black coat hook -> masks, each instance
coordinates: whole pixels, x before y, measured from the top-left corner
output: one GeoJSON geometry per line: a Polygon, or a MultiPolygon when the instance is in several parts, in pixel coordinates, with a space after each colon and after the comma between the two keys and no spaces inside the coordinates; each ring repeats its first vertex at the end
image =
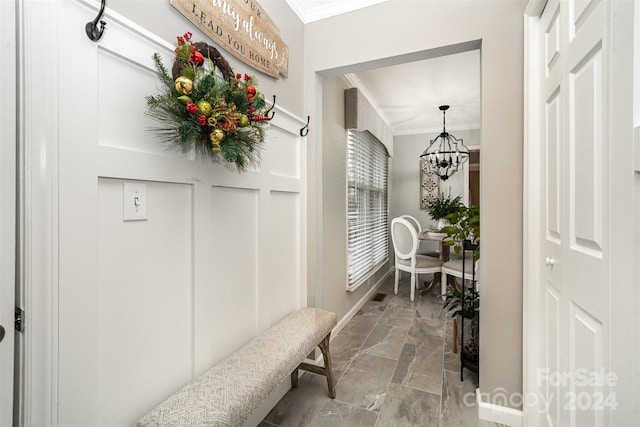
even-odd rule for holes
{"type": "Polygon", "coordinates": [[[271,112],[274,107],[276,103],[276,95],[273,95],[273,102],[269,108],[265,111],[264,115],[268,117],[270,121],[275,115],[275,111],[271,112]],[[269,113],[272,112],[272,113],[270,116],[269,113]]]}
{"type": "Polygon", "coordinates": [[[309,131],[310,116],[308,116],[306,125],[302,128],[300,130],[300,136],[305,137],[306,137],[309,131]]]}
{"type": "Polygon", "coordinates": [[[89,39],[96,42],[100,40],[105,30],[106,22],[100,20],[103,15],[106,4],[106,0],[101,0],[101,7],[98,16],[92,21],[87,23],[85,28],[87,36],[89,37],[89,39]],[[98,26],[98,22],[100,22],[100,27],[98,26]]]}

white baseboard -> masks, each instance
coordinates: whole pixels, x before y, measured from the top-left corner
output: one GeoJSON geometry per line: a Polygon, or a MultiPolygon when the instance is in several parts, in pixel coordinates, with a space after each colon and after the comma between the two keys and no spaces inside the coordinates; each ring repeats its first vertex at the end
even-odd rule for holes
{"type": "Polygon", "coordinates": [[[374,294],[380,287],[387,278],[394,272],[393,265],[372,287],[352,308],[351,310],[347,312],[332,331],[331,336],[331,340],[335,337],[357,313],[371,298],[374,294]]]}
{"type": "MultiPolygon", "coordinates": [[[[343,317],[332,331],[330,340],[332,341],[338,334],[363,306],[370,300],[373,295],[380,287],[386,278],[390,276],[394,271],[394,267],[392,266],[387,273],[376,282],[372,287],[343,317]]],[[[316,348],[316,364],[322,364],[323,357],[320,351],[316,348]]]]}
{"type": "Polygon", "coordinates": [[[516,427],[522,427],[523,421],[523,413],[522,411],[482,401],[482,395],[479,388],[476,391],[476,400],[478,408],[478,417],[483,420],[490,421],[509,426],[516,427]]]}

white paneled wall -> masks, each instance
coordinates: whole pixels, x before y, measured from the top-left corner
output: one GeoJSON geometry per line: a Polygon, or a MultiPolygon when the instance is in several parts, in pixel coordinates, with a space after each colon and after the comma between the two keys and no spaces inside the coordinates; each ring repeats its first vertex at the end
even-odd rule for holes
{"type": "MultiPolygon", "coordinates": [[[[48,309],[34,314],[34,323],[50,327],[39,332],[49,337],[50,347],[35,344],[31,351],[44,351],[52,370],[34,373],[29,380],[32,388],[51,382],[51,425],[130,425],[185,383],[306,302],[305,196],[306,180],[302,163],[307,151],[298,132],[305,122],[276,106],[276,115],[266,134],[266,144],[261,169],[239,174],[226,165],[193,159],[193,155],[167,151],[147,129],[154,124],[145,115],[145,96],[159,92],[151,58],[153,52],[160,52],[169,66],[173,47],[118,16],[109,16],[106,36],[97,45],[84,36],[84,26],[95,14],[95,4],[78,1],[52,2],[45,9],[28,2],[25,13],[27,46],[41,29],[37,24],[47,13],[65,17],[63,23],[51,25],[47,36],[52,55],[59,54],[59,63],[53,72],[36,67],[37,50],[27,48],[27,73],[50,82],[44,89],[54,108],[26,111],[25,122],[29,133],[48,132],[50,139],[25,139],[34,180],[41,171],[52,177],[44,193],[34,187],[27,188],[25,197],[37,200],[47,196],[49,211],[31,212],[34,220],[50,223],[50,228],[28,236],[25,246],[44,250],[52,265],[31,265],[35,273],[44,268],[50,274],[48,283],[31,284],[31,294],[37,295],[39,285],[53,290],[34,299],[48,309]],[[148,217],[146,221],[123,221],[123,186],[128,181],[147,185],[148,217]]],[[[27,92],[25,103],[34,103],[44,94],[27,92]]]]}

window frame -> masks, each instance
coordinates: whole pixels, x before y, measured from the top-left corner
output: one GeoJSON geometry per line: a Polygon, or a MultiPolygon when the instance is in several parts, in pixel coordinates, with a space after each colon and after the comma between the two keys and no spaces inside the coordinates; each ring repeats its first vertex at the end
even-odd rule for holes
{"type": "MultiPolygon", "coordinates": [[[[388,263],[390,254],[390,241],[388,229],[389,219],[389,179],[390,157],[385,145],[368,131],[360,131],[356,129],[347,129],[346,134],[346,198],[346,258],[347,262],[346,277],[346,291],[353,291],[364,284],[384,266],[388,263]],[[372,199],[371,191],[378,195],[377,201],[383,203],[382,208],[376,211],[377,215],[370,215],[359,222],[376,222],[376,227],[372,233],[361,237],[367,241],[364,245],[370,247],[370,250],[359,248],[360,256],[367,256],[362,265],[366,270],[357,274],[353,274],[351,259],[352,246],[351,241],[352,237],[350,205],[352,201],[352,188],[361,189],[365,192],[364,203],[368,211],[376,199],[372,199]],[[381,174],[370,174],[367,178],[370,184],[375,182],[379,183],[383,178],[383,189],[375,185],[366,185],[365,181],[359,182],[358,177],[349,178],[356,174],[352,169],[350,152],[353,143],[364,142],[377,145],[368,152],[356,157],[356,161],[368,158],[370,161],[366,164],[359,164],[354,168],[368,171],[373,167],[382,163],[380,154],[384,154],[384,161],[385,171],[381,174]],[[383,238],[384,245],[373,245],[369,243],[375,238],[383,238]],[[383,220],[379,221],[381,211],[383,220]]],[[[357,144],[353,150],[359,149],[357,144]]]]}

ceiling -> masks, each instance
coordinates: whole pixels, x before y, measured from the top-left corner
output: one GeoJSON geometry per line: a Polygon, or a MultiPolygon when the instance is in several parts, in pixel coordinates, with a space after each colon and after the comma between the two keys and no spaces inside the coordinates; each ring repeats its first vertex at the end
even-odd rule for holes
{"type": "MultiPolygon", "coordinates": [[[[479,49],[465,52],[381,68],[353,73],[347,76],[351,83],[358,87],[374,106],[392,129],[394,135],[401,135],[438,132],[442,130],[442,112],[437,108],[441,105],[451,105],[446,114],[446,128],[451,131],[455,130],[476,129],[480,127],[480,56],[479,49]]],[[[303,22],[308,23],[389,0],[286,0],[303,22]]]]}
{"type": "Polygon", "coordinates": [[[304,23],[308,23],[347,12],[387,1],[389,0],[285,0],[293,10],[300,18],[304,23]]]}

